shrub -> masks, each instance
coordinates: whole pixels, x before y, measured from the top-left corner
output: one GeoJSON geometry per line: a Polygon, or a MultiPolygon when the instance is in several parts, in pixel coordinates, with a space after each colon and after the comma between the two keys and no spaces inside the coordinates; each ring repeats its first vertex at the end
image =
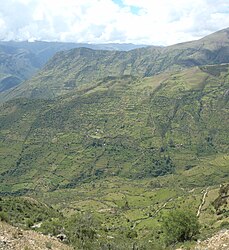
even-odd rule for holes
{"type": "Polygon", "coordinates": [[[0,213],[0,221],[10,222],[9,221],[9,219],[7,213],[6,213],[2,211],[0,213]]]}
{"type": "Polygon", "coordinates": [[[45,247],[49,249],[52,249],[52,244],[49,240],[48,242],[45,242],[45,247]]]}
{"type": "Polygon", "coordinates": [[[225,229],[229,229],[229,222],[228,221],[224,221],[220,224],[220,228],[225,229]]]}
{"type": "Polygon", "coordinates": [[[164,231],[167,243],[171,243],[182,242],[194,239],[197,235],[199,232],[200,227],[197,216],[192,211],[188,210],[187,210],[176,209],[172,211],[166,216],[164,216],[162,224],[163,230],[164,231]]]}
{"type": "Polygon", "coordinates": [[[34,223],[33,220],[29,219],[26,220],[26,225],[28,228],[32,227],[34,223]]]}

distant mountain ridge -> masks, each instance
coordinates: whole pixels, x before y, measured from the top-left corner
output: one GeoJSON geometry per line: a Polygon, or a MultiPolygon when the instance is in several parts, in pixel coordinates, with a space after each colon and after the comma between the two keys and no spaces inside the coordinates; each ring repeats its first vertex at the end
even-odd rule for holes
{"type": "Polygon", "coordinates": [[[113,50],[129,50],[142,47],[146,45],[122,44],[118,44],[114,43],[108,44],[97,44],[75,43],[51,42],[46,42],[38,41],[32,42],[0,41],[0,93],[15,86],[19,84],[23,81],[28,79],[36,72],[57,52],[70,49],[82,47],[94,49],[113,50]]]}
{"type": "Polygon", "coordinates": [[[63,94],[70,93],[80,85],[94,83],[106,77],[116,77],[128,75],[136,77],[148,77],[166,71],[170,71],[179,70],[195,66],[214,64],[229,63],[229,27],[199,40],[166,47],[157,47],[153,46],[149,47],[136,49],[129,51],[110,51],[94,50],[87,48],[81,48],[64,51],[57,53],[46,65],[43,69],[31,79],[18,86],[17,88],[6,94],[1,99],[6,100],[18,97],[47,98],[54,98],[63,94]]]}
{"type": "Polygon", "coordinates": [[[41,64],[39,60],[34,53],[26,49],[7,46],[0,44],[0,92],[1,92],[15,86],[25,79],[27,79],[33,74],[37,71],[37,69],[41,67],[41,64]]]}

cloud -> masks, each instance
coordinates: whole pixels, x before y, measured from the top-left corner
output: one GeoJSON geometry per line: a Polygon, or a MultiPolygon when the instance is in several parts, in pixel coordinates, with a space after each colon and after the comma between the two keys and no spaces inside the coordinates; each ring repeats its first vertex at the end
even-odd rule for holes
{"type": "Polygon", "coordinates": [[[166,45],[196,39],[218,30],[229,26],[229,4],[224,0],[159,0],[113,0],[18,0],[7,0],[0,4],[0,39],[11,40],[35,40],[58,41],[85,42],[95,43],[118,42],[147,43],[145,44],[166,45]]]}

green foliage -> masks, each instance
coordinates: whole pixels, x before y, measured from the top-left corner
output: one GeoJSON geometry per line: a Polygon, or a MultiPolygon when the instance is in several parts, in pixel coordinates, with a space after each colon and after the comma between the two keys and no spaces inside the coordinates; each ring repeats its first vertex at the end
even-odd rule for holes
{"type": "Polygon", "coordinates": [[[229,184],[224,185],[226,186],[222,185],[221,186],[219,190],[219,194],[217,198],[212,202],[212,204],[216,211],[218,215],[222,214],[226,214],[225,215],[229,213],[229,211],[227,207],[227,203],[229,188],[229,184]]]}
{"type": "Polygon", "coordinates": [[[26,227],[31,228],[34,224],[42,222],[50,218],[61,217],[61,214],[56,211],[52,208],[31,198],[27,197],[2,197],[0,200],[0,207],[2,211],[0,213],[1,220],[4,220],[14,225],[20,225],[26,227]]]}
{"type": "Polygon", "coordinates": [[[137,237],[138,236],[136,231],[134,230],[130,230],[127,232],[126,233],[127,238],[133,239],[137,237]]]}
{"type": "Polygon", "coordinates": [[[207,185],[218,184],[228,178],[228,165],[219,168],[216,164],[207,164],[213,158],[226,156],[228,149],[228,132],[227,119],[228,113],[226,95],[229,81],[228,74],[228,65],[210,66],[208,70],[219,68],[223,73],[217,76],[209,74],[199,68],[195,68],[170,74],[164,74],[142,80],[131,77],[117,78],[110,78],[105,81],[77,91],[69,95],[53,101],[20,99],[8,102],[3,104],[0,113],[0,143],[2,167],[0,171],[0,191],[4,194],[24,194],[29,191],[38,192],[48,190],[53,191],[60,188],[74,188],[78,183],[114,176],[135,179],[141,179],[174,174],[178,171],[184,170],[188,173],[196,171],[194,166],[209,165],[209,169],[202,175],[198,175],[202,180],[197,184],[196,179],[188,178],[188,185],[207,185]],[[211,176],[205,176],[207,171],[211,176]]]}
{"type": "Polygon", "coordinates": [[[10,222],[9,221],[9,220],[8,216],[6,212],[0,211],[0,221],[10,222]]]}
{"type": "Polygon", "coordinates": [[[200,226],[198,219],[195,214],[191,210],[181,209],[174,209],[166,216],[164,216],[162,225],[165,235],[166,239],[169,244],[173,243],[182,242],[195,239],[199,232],[200,226]]]}
{"type": "Polygon", "coordinates": [[[30,228],[34,225],[34,221],[33,220],[29,218],[29,219],[26,220],[26,225],[29,229],[30,228]]]}
{"type": "Polygon", "coordinates": [[[45,247],[48,249],[52,249],[52,244],[49,240],[48,242],[45,242],[45,247]]]}
{"type": "MultiPolygon", "coordinates": [[[[93,50],[86,48],[80,48],[61,52],[56,54],[41,71],[26,83],[22,84],[15,90],[4,96],[4,99],[11,99],[17,97],[48,98],[48,99],[70,93],[80,85],[97,82],[102,79],[110,77],[120,77],[128,75],[139,77],[148,77],[165,71],[169,71],[187,68],[200,65],[228,63],[228,53],[226,49],[228,45],[228,29],[226,29],[200,40],[187,43],[179,44],[167,47],[149,47],[128,51],[119,51],[93,50]]],[[[215,69],[212,74],[217,75],[214,71],[219,72],[215,69]]]]}
{"type": "Polygon", "coordinates": [[[39,230],[40,231],[45,234],[49,234],[55,236],[56,236],[61,233],[62,233],[64,225],[64,218],[60,217],[58,218],[50,218],[42,223],[42,224],[39,230]]]}
{"type": "Polygon", "coordinates": [[[229,231],[229,222],[228,221],[224,221],[220,224],[220,228],[223,229],[228,229],[229,231]]]}
{"type": "Polygon", "coordinates": [[[74,215],[69,218],[66,218],[62,225],[63,226],[64,224],[64,231],[63,231],[66,235],[69,243],[75,247],[77,249],[93,249],[98,247],[96,247],[99,243],[97,239],[98,239],[98,234],[101,229],[101,222],[100,222],[91,214],[87,212],[86,213],[77,215],[74,215]]]}

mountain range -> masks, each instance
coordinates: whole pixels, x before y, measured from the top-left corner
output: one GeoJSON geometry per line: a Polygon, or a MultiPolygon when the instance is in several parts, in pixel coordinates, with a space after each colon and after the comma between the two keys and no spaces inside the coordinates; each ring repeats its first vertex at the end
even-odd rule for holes
{"type": "Polygon", "coordinates": [[[225,63],[229,63],[229,29],[225,29],[196,41],[184,43],[166,47],[156,47],[154,46],[127,51],[110,51],[94,50],[87,48],[79,48],[71,50],[59,52],[46,64],[44,68],[33,77],[16,88],[12,91],[4,93],[5,100],[20,96],[38,98],[54,98],[57,96],[71,92],[80,85],[85,84],[90,84],[106,77],[116,77],[128,75],[139,77],[147,77],[152,76],[161,72],[179,70],[195,66],[225,63]]]}
{"type": "Polygon", "coordinates": [[[146,45],[122,44],[117,44],[113,43],[107,44],[97,44],[75,43],[51,42],[33,41],[35,42],[19,41],[0,41],[0,93],[6,90],[16,86],[23,81],[28,79],[44,66],[45,63],[57,52],[71,49],[81,47],[89,48],[93,49],[116,50],[125,50],[127,51],[136,48],[144,47],[146,45]]]}
{"type": "MultiPolygon", "coordinates": [[[[164,217],[173,209],[193,210],[202,225],[201,232],[202,236],[228,226],[228,213],[229,209],[227,201],[229,164],[229,123],[229,27],[199,40],[163,47],[154,46],[134,49],[129,51],[105,50],[94,50],[90,48],[77,48],[57,52],[34,76],[23,82],[15,82],[12,78],[12,85],[18,85],[0,93],[0,195],[5,196],[31,196],[57,208],[68,218],[73,214],[84,216],[89,212],[95,218],[101,221],[96,244],[106,241],[111,249],[133,249],[133,244],[138,244],[139,249],[163,249],[165,236],[161,227],[164,217]]],[[[52,224],[58,228],[57,219],[52,218],[43,230],[49,234],[52,224]]],[[[58,220],[63,220],[63,216],[58,214],[58,220]]],[[[12,210],[17,214],[20,209],[15,212],[10,199],[12,210]]],[[[13,54],[5,50],[5,54],[13,54]]]]}

